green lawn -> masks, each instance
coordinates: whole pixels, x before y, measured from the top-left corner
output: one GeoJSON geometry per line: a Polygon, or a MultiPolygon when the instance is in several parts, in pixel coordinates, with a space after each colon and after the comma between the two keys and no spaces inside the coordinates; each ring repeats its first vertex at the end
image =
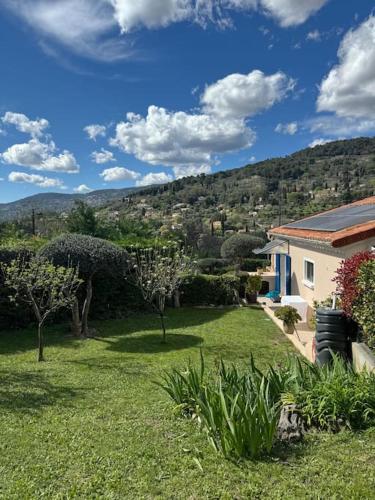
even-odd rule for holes
{"type": "Polygon", "coordinates": [[[200,346],[211,364],[220,357],[244,364],[251,353],[263,364],[282,361],[291,345],[262,311],[254,309],[183,309],[170,311],[167,322],[170,334],[167,346],[160,344],[157,318],[148,316],[96,323],[98,338],[79,342],[68,336],[66,327],[51,328],[47,335],[46,363],[36,364],[35,335],[33,330],[0,334],[0,498],[13,499],[44,498],[48,499],[197,498],[279,498],[368,499],[375,498],[375,428],[359,435],[345,432],[336,435],[312,434],[302,444],[279,451],[269,460],[235,465],[215,453],[195,423],[174,415],[172,403],[153,382],[164,368],[183,365],[189,358],[198,362],[200,346]]]}

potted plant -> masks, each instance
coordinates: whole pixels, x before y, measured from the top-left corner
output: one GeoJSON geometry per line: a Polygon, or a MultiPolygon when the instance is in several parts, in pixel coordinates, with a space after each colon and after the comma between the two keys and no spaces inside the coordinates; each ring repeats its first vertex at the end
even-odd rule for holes
{"type": "Polygon", "coordinates": [[[257,298],[257,294],[258,294],[262,287],[262,281],[261,276],[257,275],[250,275],[247,280],[245,289],[247,298],[250,303],[256,303],[257,298]]]}
{"type": "Polygon", "coordinates": [[[284,306],[277,309],[275,315],[278,319],[283,320],[284,332],[288,334],[293,334],[297,322],[302,320],[302,319],[298,312],[294,307],[290,306],[284,306]]]}

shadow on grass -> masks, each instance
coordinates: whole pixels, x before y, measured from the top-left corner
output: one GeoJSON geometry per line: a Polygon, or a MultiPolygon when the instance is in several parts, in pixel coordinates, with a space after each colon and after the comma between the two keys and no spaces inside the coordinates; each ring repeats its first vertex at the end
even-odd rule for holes
{"type": "Polygon", "coordinates": [[[108,350],[119,352],[138,353],[160,353],[179,350],[186,349],[199,345],[204,341],[200,336],[181,334],[175,334],[171,333],[167,335],[167,343],[162,343],[161,335],[153,334],[149,334],[134,336],[125,336],[115,341],[110,341],[103,339],[95,339],[108,344],[108,350]]]}
{"type": "MultiPolygon", "coordinates": [[[[197,336],[178,334],[179,340],[173,340],[177,335],[169,333],[167,345],[160,345],[160,336],[156,332],[160,332],[160,323],[157,315],[151,313],[131,316],[120,320],[93,321],[91,325],[99,331],[95,336],[104,342],[107,337],[118,337],[118,345],[117,349],[112,342],[112,350],[123,352],[164,352],[175,349],[183,349],[198,344],[201,340],[197,336]],[[134,333],[143,332],[155,332],[155,335],[144,335],[130,340],[128,347],[126,338],[134,333]]],[[[167,310],[166,323],[167,331],[191,328],[217,320],[234,309],[232,307],[222,308],[191,308],[171,309],[167,310]]],[[[36,350],[37,346],[37,336],[36,327],[30,326],[28,329],[0,332],[0,355],[12,354],[36,350]]],[[[82,341],[69,335],[69,325],[65,324],[46,326],[45,331],[46,354],[49,346],[61,346],[67,348],[75,349],[79,347],[82,341]]]]}
{"type": "Polygon", "coordinates": [[[8,411],[24,413],[32,413],[40,410],[45,407],[54,405],[58,401],[65,400],[67,407],[70,403],[71,399],[77,397],[81,391],[64,386],[53,385],[46,379],[44,375],[30,372],[17,373],[0,370],[0,407],[1,411],[8,411]]]}

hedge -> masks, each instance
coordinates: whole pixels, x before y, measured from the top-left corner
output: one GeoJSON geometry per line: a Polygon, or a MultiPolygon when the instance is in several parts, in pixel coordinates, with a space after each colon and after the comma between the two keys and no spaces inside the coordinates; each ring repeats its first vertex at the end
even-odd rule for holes
{"type": "MultiPolygon", "coordinates": [[[[4,286],[4,281],[3,274],[0,270],[0,330],[25,327],[32,322],[34,317],[32,312],[28,306],[21,304],[14,303],[9,300],[10,290],[4,286]]],[[[24,244],[16,245],[18,244],[12,242],[8,247],[0,246],[0,265],[4,264],[8,264],[13,260],[20,257],[26,260],[30,259],[34,252],[24,244]]]]}
{"type": "Polygon", "coordinates": [[[180,298],[182,305],[189,305],[193,306],[204,305],[229,305],[237,302],[240,285],[240,279],[233,275],[224,275],[220,276],[212,275],[198,274],[186,276],[183,280],[180,290],[181,297],[180,298]]]}
{"type": "Polygon", "coordinates": [[[242,264],[241,266],[241,270],[243,271],[252,272],[256,272],[258,268],[262,268],[267,267],[271,265],[270,261],[266,259],[257,258],[255,259],[245,259],[242,264]]]}

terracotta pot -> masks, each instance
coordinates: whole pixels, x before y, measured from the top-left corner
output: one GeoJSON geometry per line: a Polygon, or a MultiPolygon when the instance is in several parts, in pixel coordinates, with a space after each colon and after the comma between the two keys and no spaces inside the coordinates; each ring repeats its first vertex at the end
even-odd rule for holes
{"type": "Polygon", "coordinates": [[[294,333],[294,324],[289,324],[285,322],[283,322],[283,326],[284,330],[285,333],[291,335],[294,333]]]}
{"type": "Polygon", "coordinates": [[[246,294],[246,295],[248,302],[249,303],[253,304],[257,302],[257,293],[254,293],[250,294],[246,294]]]}

